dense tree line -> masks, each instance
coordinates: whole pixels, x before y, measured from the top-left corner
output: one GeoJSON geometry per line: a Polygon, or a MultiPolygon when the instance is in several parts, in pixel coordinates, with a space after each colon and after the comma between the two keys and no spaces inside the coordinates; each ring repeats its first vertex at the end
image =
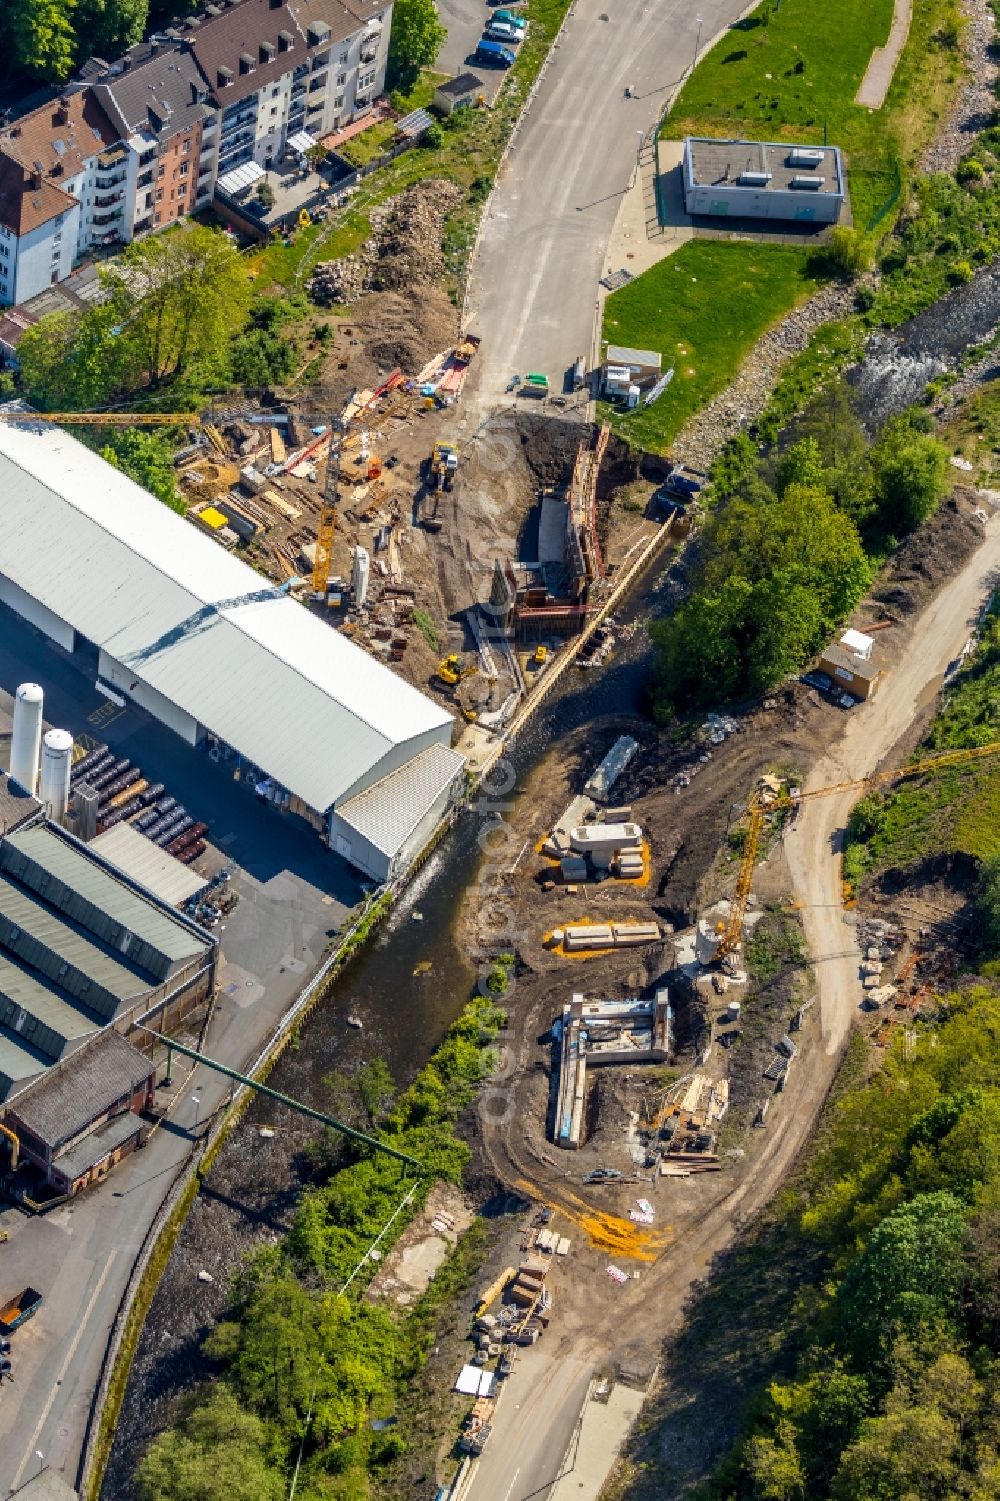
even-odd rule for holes
{"type": "Polygon", "coordinates": [[[0,42],[9,66],[45,82],[62,82],[90,56],[95,55],[111,60],[143,37],[149,14],[149,0],[5,0],[0,9],[0,42]]]}
{"type": "Polygon", "coordinates": [[[843,393],[832,393],[799,424],[796,441],[777,457],[762,461],[747,434],[730,443],[713,472],[713,490],[719,499],[704,526],[687,601],[672,615],[651,625],[657,660],[654,706],[659,717],[761,693],[803,666],[834,631],[867,589],[877,561],[930,514],[946,489],[946,451],[923,429],[922,414],[890,421],[876,444],[869,447],[843,393]]]}
{"type": "Polygon", "coordinates": [[[826,1248],[830,1271],[826,1285],[811,1289],[812,1311],[804,1347],[792,1378],[772,1382],[759,1405],[748,1434],[710,1492],[727,1501],[991,1501],[1000,1493],[1000,1034],[997,992],[981,983],[947,999],[944,1020],[904,1048],[902,1037],[873,1081],[848,1091],[835,1109],[832,1127],[811,1171],[798,1225],[792,1232],[826,1248]]]}

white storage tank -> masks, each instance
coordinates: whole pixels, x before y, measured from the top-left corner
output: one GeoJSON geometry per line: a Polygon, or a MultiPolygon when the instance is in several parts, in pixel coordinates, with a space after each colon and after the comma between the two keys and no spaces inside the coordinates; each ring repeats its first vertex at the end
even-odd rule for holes
{"type": "Polygon", "coordinates": [[[46,733],[43,740],[39,797],[53,821],[62,822],[66,813],[69,799],[72,758],[73,736],[65,730],[53,729],[46,733]]]}
{"type": "Polygon", "coordinates": [[[35,795],[38,778],[44,694],[41,687],[34,683],[24,683],[17,688],[14,709],[10,767],[10,776],[28,793],[35,795]]]}

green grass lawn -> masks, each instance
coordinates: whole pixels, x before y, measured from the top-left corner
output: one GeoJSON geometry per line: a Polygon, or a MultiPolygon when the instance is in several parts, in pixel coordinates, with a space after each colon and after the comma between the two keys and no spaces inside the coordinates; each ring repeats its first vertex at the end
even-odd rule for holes
{"type": "Polygon", "coordinates": [[[683,88],[664,125],[663,134],[675,140],[689,134],[788,139],[836,144],[847,152],[849,185],[855,226],[866,229],[895,192],[899,161],[905,165],[928,137],[960,67],[950,28],[955,19],[954,0],[916,0],[908,41],[883,108],[874,114],[853,102],[874,48],[885,43],[891,26],[894,0],[837,0],[836,4],[816,5],[813,0],[766,0],[753,14],[731,28],[706,55],[683,88]]]}
{"type": "Polygon", "coordinates": [[[801,248],[699,240],[689,243],[608,299],[605,310],[604,339],[613,343],[660,351],[664,373],[672,366],[676,372],[665,393],[651,406],[612,416],[613,426],[627,441],[663,453],[688,419],[728,385],[763,332],[818,286],[807,269],[809,251],[801,248]]]}

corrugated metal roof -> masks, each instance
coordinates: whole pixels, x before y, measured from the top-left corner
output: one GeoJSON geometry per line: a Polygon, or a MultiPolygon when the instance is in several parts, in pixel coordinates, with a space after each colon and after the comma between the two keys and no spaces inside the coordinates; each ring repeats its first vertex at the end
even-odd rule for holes
{"type": "Polygon", "coordinates": [[[55,1150],[81,1132],[97,1117],[131,1094],[151,1076],[154,1064],[135,1050],[114,1029],[106,1029],[94,1042],[78,1052],[69,1063],[55,1070],[14,1100],[10,1112],[31,1132],[55,1150]]]}
{"type": "Polygon", "coordinates": [[[0,953],[0,1022],[23,1041],[37,1047],[51,1063],[61,1056],[67,1045],[99,1029],[105,1019],[78,1000],[45,983],[7,955],[0,953]]]}
{"type": "Polygon", "coordinates": [[[161,899],[173,906],[179,905],[204,887],[205,879],[134,829],[127,823],[123,822],[107,830],[90,842],[89,847],[117,866],[161,899]]]}
{"type": "Polygon", "coordinates": [[[5,1100],[13,1087],[50,1067],[51,1060],[39,1050],[24,1042],[8,1029],[0,1025],[0,1101],[5,1100]]]}
{"type": "Polygon", "coordinates": [[[451,715],[286,595],[278,599],[268,582],[62,430],[1,424],[0,429],[0,491],[4,495],[2,572],[174,703],[317,810],[324,811],[374,770],[390,748],[432,731],[450,735],[451,715]]]}
{"type": "Polygon", "coordinates": [[[116,1149],[135,1139],[143,1128],[143,1122],[137,1114],[128,1111],[103,1123],[92,1132],[68,1147],[54,1159],[53,1166],[70,1182],[88,1172],[116,1149]]]}
{"type": "Polygon", "coordinates": [[[609,365],[649,367],[659,369],[662,357],[658,351],[639,349],[631,347],[608,344],[606,352],[605,363],[609,365]]]}
{"type": "Polygon", "coordinates": [[[0,875],[0,948],[15,955],[22,963],[63,988],[108,1019],[112,1019],[124,1003],[150,988],[148,980],[119,963],[56,914],[48,910],[32,895],[0,875]]]}
{"type": "Polygon", "coordinates": [[[212,947],[209,936],[200,937],[185,923],[124,884],[89,854],[49,824],[16,831],[0,843],[0,867],[103,941],[121,951],[131,965],[146,971],[155,982],[166,978],[175,967],[205,954],[212,947]]]}
{"type": "Polygon", "coordinates": [[[460,772],[465,763],[465,757],[448,747],[438,745],[430,747],[404,766],[337,807],[336,814],[379,850],[390,856],[400,850],[439,796],[460,772]]]}

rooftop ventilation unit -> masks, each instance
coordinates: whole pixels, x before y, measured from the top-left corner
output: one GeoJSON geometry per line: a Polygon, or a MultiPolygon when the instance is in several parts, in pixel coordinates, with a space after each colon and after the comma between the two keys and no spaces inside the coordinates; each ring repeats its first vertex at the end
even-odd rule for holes
{"type": "Polygon", "coordinates": [[[766,188],[773,178],[771,172],[744,170],[739,174],[738,183],[743,186],[766,188]]]}
{"type": "Polygon", "coordinates": [[[825,157],[824,151],[820,149],[804,148],[796,148],[790,151],[786,160],[788,167],[800,167],[813,168],[823,164],[825,157]]]}
{"type": "Polygon", "coordinates": [[[821,176],[807,176],[797,175],[792,178],[789,183],[790,188],[796,190],[818,190],[822,188],[825,182],[825,177],[821,176]]]}

